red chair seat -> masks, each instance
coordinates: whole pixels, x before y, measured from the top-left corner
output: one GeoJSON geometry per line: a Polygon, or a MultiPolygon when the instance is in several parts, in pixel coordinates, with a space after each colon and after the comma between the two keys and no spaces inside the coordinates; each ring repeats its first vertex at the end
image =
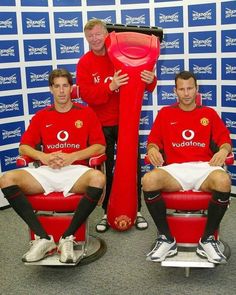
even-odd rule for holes
{"type": "Polygon", "coordinates": [[[177,192],[162,192],[162,196],[166,204],[166,208],[170,209],[183,210],[194,210],[192,211],[199,210],[205,210],[208,208],[208,204],[211,197],[211,194],[206,192],[183,191],[179,191],[177,192]]]}
{"type": "Polygon", "coordinates": [[[66,197],[65,198],[61,192],[53,192],[47,195],[39,194],[28,196],[27,196],[29,201],[34,209],[34,210],[39,211],[47,211],[66,212],[71,212],[75,211],[79,203],[79,202],[83,196],[82,194],[76,194],[66,197]]]}

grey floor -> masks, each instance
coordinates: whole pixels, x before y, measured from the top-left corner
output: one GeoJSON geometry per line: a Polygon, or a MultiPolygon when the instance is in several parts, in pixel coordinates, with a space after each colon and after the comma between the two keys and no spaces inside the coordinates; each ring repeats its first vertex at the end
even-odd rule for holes
{"type": "Polygon", "coordinates": [[[236,294],[236,199],[234,198],[221,226],[221,236],[231,247],[232,255],[227,265],[221,265],[213,269],[191,269],[190,276],[186,279],[184,269],[178,268],[161,267],[158,263],[147,262],[144,257],[155,237],[155,227],[148,214],[145,205],[142,210],[149,222],[149,230],[139,231],[134,228],[126,232],[119,232],[111,230],[103,234],[97,234],[94,229],[96,222],[102,215],[102,211],[99,206],[92,214],[90,218],[90,233],[101,237],[106,241],[108,248],[104,256],[91,264],[74,267],[57,267],[25,266],[21,261],[21,255],[28,250],[28,231],[26,226],[11,208],[0,211],[0,295],[35,295],[39,294],[50,295],[57,294],[80,295],[116,295],[125,294],[136,295],[169,294],[173,295],[184,294],[204,294],[225,295],[236,294]]]}

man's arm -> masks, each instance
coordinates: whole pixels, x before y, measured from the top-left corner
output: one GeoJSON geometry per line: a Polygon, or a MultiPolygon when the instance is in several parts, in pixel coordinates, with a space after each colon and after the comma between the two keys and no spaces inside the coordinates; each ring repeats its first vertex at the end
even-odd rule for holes
{"type": "Polygon", "coordinates": [[[76,161],[86,160],[95,155],[97,155],[105,153],[105,146],[100,144],[94,144],[82,150],[70,153],[64,153],[60,151],[49,153],[45,153],[41,151],[39,151],[27,145],[20,145],[19,150],[20,155],[25,155],[35,160],[37,160],[53,169],[57,169],[70,165],[76,161]]]}

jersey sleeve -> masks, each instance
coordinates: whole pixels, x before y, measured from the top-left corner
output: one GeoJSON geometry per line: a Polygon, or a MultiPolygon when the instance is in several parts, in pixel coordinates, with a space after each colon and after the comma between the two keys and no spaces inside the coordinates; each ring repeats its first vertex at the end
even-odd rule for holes
{"type": "Polygon", "coordinates": [[[146,86],[145,90],[150,91],[148,92],[153,92],[156,86],[157,82],[157,78],[155,75],[153,81],[151,84],[146,84],[146,86]]]}
{"type": "Polygon", "coordinates": [[[31,146],[32,148],[36,148],[37,146],[37,145],[41,144],[41,140],[40,125],[40,121],[41,113],[39,112],[33,116],[28,127],[22,136],[21,140],[20,141],[20,145],[24,145],[23,144],[31,146]]]}
{"type": "Polygon", "coordinates": [[[212,140],[215,145],[219,148],[222,144],[227,143],[231,145],[232,145],[232,142],[230,137],[230,133],[228,129],[225,125],[223,121],[216,112],[216,111],[212,109],[212,114],[213,118],[212,119],[213,123],[212,134],[212,140]]]}
{"type": "Polygon", "coordinates": [[[160,110],[157,115],[155,120],[151,129],[151,131],[148,137],[147,144],[153,143],[157,145],[161,151],[163,149],[162,132],[162,110],[160,110]]]}

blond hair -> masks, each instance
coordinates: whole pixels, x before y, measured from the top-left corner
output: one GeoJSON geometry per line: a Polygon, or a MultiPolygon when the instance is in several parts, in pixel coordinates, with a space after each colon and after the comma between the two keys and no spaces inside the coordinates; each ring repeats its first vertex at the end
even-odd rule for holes
{"type": "Polygon", "coordinates": [[[91,19],[85,24],[84,28],[84,32],[88,30],[92,30],[96,25],[100,25],[105,31],[106,32],[107,32],[106,23],[99,19],[91,19]]]}

